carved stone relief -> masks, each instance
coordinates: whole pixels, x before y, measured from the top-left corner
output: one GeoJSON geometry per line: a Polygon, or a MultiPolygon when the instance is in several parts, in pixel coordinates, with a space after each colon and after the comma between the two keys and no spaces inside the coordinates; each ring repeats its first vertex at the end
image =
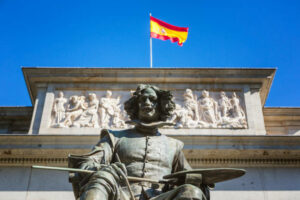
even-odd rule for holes
{"type": "Polygon", "coordinates": [[[53,109],[53,113],[55,117],[54,125],[57,125],[61,123],[61,122],[65,117],[65,104],[67,101],[67,100],[64,96],[63,92],[60,91],[57,98],[54,101],[53,109]]]}
{"type": "Polygon", "coordinates": [[[68,103],[64,96],[63,92],[59,92],[57,97],[54,101],[52,119],[52,127],[59,128],[83,127],[100,128],[125,128],[129,126],[124,122],[127,118],[126,114],[123,110],[122,106],[120,103],[121,95],[116,98],[112,98],[112,91],[107,91],[105,96],[99,99],[96,94],[92,92],[88,93],[87,97],[84,95],[70,95],[68,103]]]}
{"type": "MultiPolygon", "coordinates": [[[[130,126],[125,123],[129,119],[123,107],[124,102],[132,95],[131,91],[119,91],[113,92],[109,90],[105,91],[94,91],[87,93],[72,91],[65,91],[65,95],[62,91],[56,93],[56,97],[53,103],[51,127],[58,128],[86,127],[97,128],[107,128],[116,129],[127,128],[130,126]],[[68,96],[68,100],[64,97],[64,96],[68,96]]],[[[189,88],[184,91],[174,91],[174,100],[176,104],[176,108],[168,121],[174,123],[176,128],[247,128],[247,122],[242,99],[234,92],[221,92],[202,90],[204,91],[193,91],[189,88]]]]}
{"type": "Polygon", "coordinates": [[[176,104],[176,108],[173,115],[169,121],[175,123],[175,128],[247,128],[247,124],[246,117],[245,113],[235,92],[232,93],[232,98],[229,98],[224,91],[218,92],[214,92],[214,97],[211,97],[209,91],[204,90],[200,92],[199,96],[190,89],[186,89],[180,100],[177,96],[175,100],[176,104]]]}
{"type": "Polygon", "coordinates": [[[121,96],[119,96],[116,98],[112,98],[112,93],[109,89],[106,93],[106,97],[101,98],[100,103],[100,108],[99,113],[101,117],[100,123],[102,128],[125,128],[126,126],[124,119],[126,118],[125,114],[121,108],[120,102],[121,96]]]}

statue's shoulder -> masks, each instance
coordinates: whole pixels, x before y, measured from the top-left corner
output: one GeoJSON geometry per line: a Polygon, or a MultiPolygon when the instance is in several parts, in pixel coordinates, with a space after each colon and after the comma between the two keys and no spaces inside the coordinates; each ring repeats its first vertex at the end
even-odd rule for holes
{"type": "Polygon", "coordinates": [[[182,150],[184,146],[184,143],[181,141],[177,139],[163,135],[165,137],[168,139],[169,143],[171,143],[172,146],[175,146],[179,149],[177,150],[182,150]]]}
{"type": "Polygon", "coordinates": [[[102,129],[100,134],[100,138],[103,138],[109,136],[109,137],[113,137],[118,140],[119,139],[123,137],[127,137],[132,131],[131,129],[118,130],[102,129]]]}
{"type": "Polygon", "coordinates": [[[118,130],[102,129],[100,133],[100,139],[96,146],[102,143],[108,143],[114,148],[119,141],[124,137],[128,137],[127,136],[130,132],[130,130],[128,129],[122,130],[118,130]]]}

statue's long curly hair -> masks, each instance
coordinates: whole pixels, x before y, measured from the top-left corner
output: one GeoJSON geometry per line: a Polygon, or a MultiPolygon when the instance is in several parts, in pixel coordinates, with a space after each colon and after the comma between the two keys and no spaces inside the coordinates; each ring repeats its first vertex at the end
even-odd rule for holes
{"type": "Polygon", "coordinates": [[[158,102],[158,110],[160,113],[158,121],[165,121],[170,117],[172,112],[175,108],[175,104],[173,100],[173,96],[170,91],[162,90],[155,86],[150,85],[140,84],[137,88],[135,92],[133,94],[131,98],[124,103],[124,108],[131,120],[138,120],[138,111],[139,107],[138,106],[139,102],[139,98],[146,89],[150,88],[155,91],[158,98],[157,100],[158,102]]]}

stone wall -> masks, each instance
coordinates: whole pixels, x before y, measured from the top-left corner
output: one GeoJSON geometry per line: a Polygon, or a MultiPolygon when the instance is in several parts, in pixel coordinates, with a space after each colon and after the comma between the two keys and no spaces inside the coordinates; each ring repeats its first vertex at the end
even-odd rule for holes
{"type": "MultiPolygon", "coordinates": [[[[281,199],[295,200],[299,199],[300,191],[299,192],[300,178],[300,168],[246,168],[247,174],[241,178],[221,183],[216,185],[215,189],[211,191],[211,200],[229,199],[232,200],[283,200],[281,199]]],[[[28,168],[6,167],[0,169],[0,199],[19,200],[73,200],[74,196],[72,190],[71,184],[68,183],[68,175],[66,172],[48,171],[28,168]]]]}

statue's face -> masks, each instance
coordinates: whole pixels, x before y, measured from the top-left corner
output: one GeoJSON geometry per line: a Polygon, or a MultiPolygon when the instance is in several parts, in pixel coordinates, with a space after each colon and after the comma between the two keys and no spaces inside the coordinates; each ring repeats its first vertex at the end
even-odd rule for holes
{"type": "Polygon", "coordinates": [[[158,106],[158,98],[156,93],[153,89],[149,88],[148,88],[146,89],[145,89],[139,98],[138,103],[139,108],[138,117],[142,122],[151,122],[158,121],[159,117],[158,106]]]}
{"type": "Polygon", "coordinates": [[[91,101],[95,99],[95,98],[94,94],[90,93],[88,96],[89,100],[91,101]]]}
{"type": "Polygon", "coordinates": [[[71,98],[71,102],[74,103],[78,102],[77,101],[77,100],[76,96],[72,96],[71,98]]]}
{"type": "Polygon", "coordinates": [[[209,97],[209,95],[208,91],[204,90],[202,93],[202,94],[204,98],[209,97]]]}
{"type": "Polygon", "coordinates": [[[186,89],[184,96],[185,99],[189,99],[193,98],[192,90],[188,89],[186,89]]]}
{"type": "Polygon", "coordinates": [[[106,97],[110,98],[112,95],[112,93],[109,89],[106,94],[106,97]]]}
{"type": "Polygon", "coordinates": [[[64,96],[63,93],[64,92],[59,92],[58,96],[61,98],[64,96]]]}

